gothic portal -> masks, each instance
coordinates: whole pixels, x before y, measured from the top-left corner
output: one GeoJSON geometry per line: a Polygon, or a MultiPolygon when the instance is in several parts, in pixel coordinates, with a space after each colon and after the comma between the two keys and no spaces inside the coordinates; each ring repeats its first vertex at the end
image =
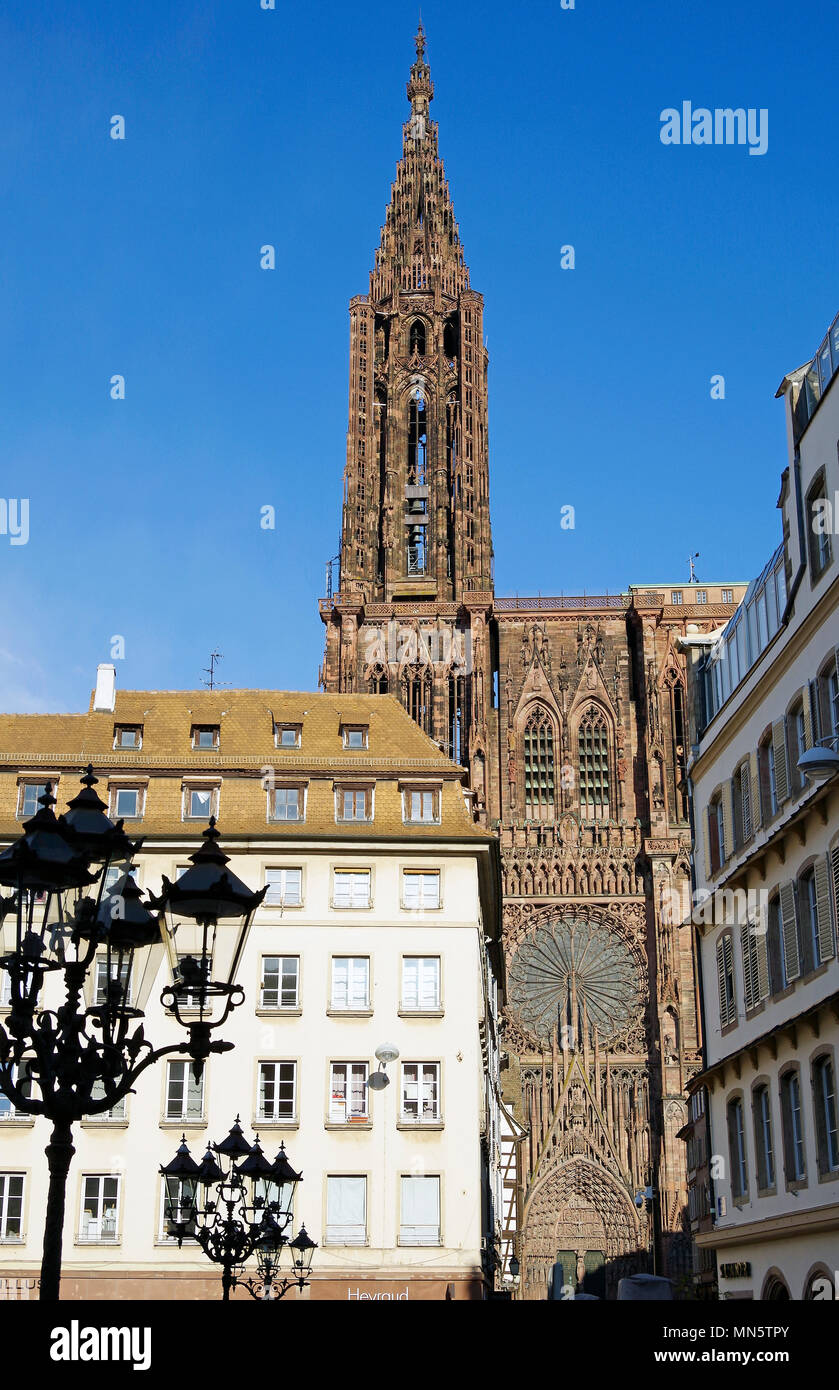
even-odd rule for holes
{"type": "Polygon", "coordinates": [[[429,109],[433,90],[421,26],[407,90],[411,108],[368,293],[350,302],[350,393],[339,584],[319,606],[327,634],[321,684],[328,691],[392,692],[448,754],[468,768],[477,816],[499,834],[504,878],[504,930],[508,983],[504,1012],[505,1098],[527,1131],[519,1169],[517,1240],[525,1297],[544,1298],[552,1269],[561,1268],[563,1281],[611,1296],[620,1274],[653,1267],[677,1278],[690,1272],[685,1163],[678,1131],[686,1120],[685,1083],[699,1067],[698,1011],[690,935],[673,903],[688,893],[690,837],[685,789],[686,674],[676,640],[688,627],[708,631],[734,612],[733,604],[669,605],[663,592],[631,587],[622,595],[507,599],[494,596],[488,483],[487,372],[482,296],[472,289],[429,109]]]}

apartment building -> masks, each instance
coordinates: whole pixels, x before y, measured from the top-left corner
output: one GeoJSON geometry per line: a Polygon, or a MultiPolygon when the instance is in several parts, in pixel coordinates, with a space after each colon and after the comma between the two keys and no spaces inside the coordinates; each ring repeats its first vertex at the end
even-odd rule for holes
{"type": "Polygon", "coordinates": [[[689,765],[696,844],[696,925],[703,999],[705,1065],[691,1082],[691,1112],[683,1133],[689,1144],[694,1242],[701,1252],[714,1250],[720,1298],[832,1299],[839,1260],[839,1146],[836,1091],[839,1035],[839,963],[836,944],[839,901],[839,567],[834,505],[839,499],[839,317],[810,361],[784,378],[777,394],[785,400],[789,454],[778,501],[784,529],[781,543],[725,627],[715,634],[684,637],[691,664],[692,755],[689,765]]]}
{"type": "MultiPolygon", "coordinates": [[[[134,862],[137,883],[154,894],[186,867],[212,814],[232,870],[252,888],[268,888],[249,935],[238,978],[246,998],[219,1032],[235,1049],[210,1059],[197,1083],[186,1059],[169,1059],[145,1072],[131,1095],[108,1114],[90,1117],[77,1126],[64,1226],[63,1298],[217,1298],[221,1276],[193,1241],[180,1248],[166,1232],[159,1166],[172,1158],[183,1134],[194,1157],[224,1138],[238,1114],[249,1140],[256,1131],[269,1157],[283,1144],[294,1167],[302,1172],[293,1219],[316,1239],[312,1299],[481,1299],[493,1281],[493,1252],[502,1226],[496,1021],[501,975],[498,844],[475,824],[461,769],[447,759],[391,696],[299,694],[271,691],[115,691],[113,667],[101,667],[90,709],[81,715],[0,715],[0,841],[15,839],[49,781],[62,809],[90,761],[111,814],[144,843],[134,862]],[[374,1091],[368,1084],[383,1043],[399,1052],[385,1067],[389,1086],[374,1091]]],[[[0,1096],[0,1279],[37,1279],[45,1202],[47,1122],[20,1115],[0,1096]]],[[[146,1012],[145,1034],[158,1047],[184,1035],[158,999],[170,978],[162,966],[146,1012]]]]}

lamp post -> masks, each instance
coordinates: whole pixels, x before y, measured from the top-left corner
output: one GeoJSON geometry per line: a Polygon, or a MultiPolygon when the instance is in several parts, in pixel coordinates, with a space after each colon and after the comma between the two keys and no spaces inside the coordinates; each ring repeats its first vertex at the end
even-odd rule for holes
{"type": "Polygon", "coordinates": [[[292,1221],[294,1195],[302,1176],[291,1167],[282,1144],[273,1164],[264,1155],[257,1136],[253,1146],[246,1142],[238,1116],[223,1142],[209,1145],[200,1165],[193,1160],[184,1136],[173,1160],[159,1170],[165,1181],[165,1214],[169,1234],[176,1237],[180,1248],[185,1238],[193,1238],[210,1260],[222,1267],[222,1299],[228,1302],[232,1288],[242,1286],[255,1298],[269,1302],[283,1297],[290,1287],[304,1288],[308,1284],[313,1253],[317,1247],[302,1225],[298,1236],[291,1240],[287,1233],[292,1221]],[[257,1276],[244,1277],[244,1264],[255,1254],[257,1263],[257,1276]],[[292,1257],[289,1275],[284,1274],[280,1265],[286,1248],[292,1257]]]}
{"type": "MultiPolygon", "coordinates": [[[[128,1093],[144,1070],[172,1052],[188,1055],[199,1070],[209,1053],[227,1051],[234,1045],[209,1036],[244,996],[229,976],[220,984],[211,979],[208,952],[195,959],[199,978],[188,987],[179,975],[162,997],[188,1031],[188,1041],[156,1049],[144,1037],[142,1016],[173,927],[166,923],[165,910],[172,887],[164,878],[164,894],[147,905],[127,869],[141,842],[130,842],[120,822],[110,822],[90,765],[66,814],[56,817],[50,784],[40,799],[38,812],[24,824],[22,836],[0,854],[0,884],[13,890],[0,904],[2,939],[0,965],[10,977],[10,1012],[0,1030],[0,1089],[21,1113],[48,1118],[54,1126],[46,1150],[49,1175],[39,1298],[57,1301],[59,1294],[67,1175],[74,1152],[73,1125],[85,1116],[107,1111],[128,1093]],[[53,976],[64,985],[64,1002],[56,1009],[44,1007],[43,991],[53,976]],[[200,1003],[198,1020],[181,1020],[177,1006],[190,987],[200,1003]],[[206,1019],[208,998],[225,996],[224,1014],[218,1021],[206,1019]],[[105,890],[108,870],[116,865],[126,868],[110,891],[105,890]],[[104,979],[97,989],[95,970],[101,961],[104,979]],[[156,919],[148,908],[162,909],[156,919]]],[[[230,876],[217,868],[215,878],[204,872],[202,912],[209,933],[216,893],[219,916],[231,916],[230,876]]],[[[252,894],[235,879],[242,918],[234,954],[237,963],[250,918],[265,892],[252,894]]],[[[217,835],[212,821],[205,837],[218,866],[217,835]]],[[[177,910],[189,917],[188,898],[177,910]]],[[[191,859],[203,862],[201,849],[191,859]]]]}

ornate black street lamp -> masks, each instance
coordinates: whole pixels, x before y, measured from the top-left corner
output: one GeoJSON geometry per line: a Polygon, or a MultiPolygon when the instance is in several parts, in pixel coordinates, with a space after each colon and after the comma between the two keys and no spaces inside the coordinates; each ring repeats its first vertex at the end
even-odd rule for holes
{"type": "Polygon", "coordinates": [[[180,1248],[187,1237],[195,1240],[208,1258],[222,1267],[222,1299],[228,1301],[233,1287],[242,1286],[255,1298],[268,1301],[281,1298],[291,1287],[305,1288],[308,1282],[315,1245],[303,1226],[294,1240],[287,1235],[292,1220],[294,1195],[302,1176],[291,1167],[282,1144],[273,1164],[264,1155],[257,1136],[253,1146],[246,1142],[238,1117],[223,1142],[209,1145],[200,1165],[192,1159],[184,1136],[173,1160],[159,1170],[165,1181],[164,1210],[169,1234],[176,1237],[180,1248]],[[245,1264],[252,1255],[256,1257],[257,1275],[245,1277],[245,1264]],[[292,1258],[288,1275],[280,1266],[286,1249],[292,1258]]]}
{"type": "MultiPolygon", "coordinates": [[[[163,1056],[178,1052],[191,1057],[199,1070],[209,1053],[228,1051],[234,1044],[209,1037],[244,996],[229,972],[223,982],[212,980],[208,951],[194,952],[195,978],[188,983],[179,974],[161,998],[188,1030],[189,1041],[155,1049],[145,1038],[140,1020],[174,926],[165,919],[172,887],[165,879],[163,895],[147,905],[127,869],[141,842],[128,840],[121,820],[114,825],[94,788],[97,781],[89,765],[80,792],[69,804],[68,812],[56,818],[51,786],[47,786],[34,817],[24,823],[22,836],[0,854],[0,884],[14,891],[0,902],[2,925],[0,965],[8,974],[10,1012],[0,1030],[0,1089],[19,1112],[49,1118],[54,1126],[46,1152],[50,1173],[40,1285],[41,1300],[59,1298],[66,1181],[73,1153],[72,1126],[85,1116],[107,1111],[130,1091],[141,1073],[163,1056]],[[65,1002],[55,1009],[43,1007],[41,995],[49,978],[62,976],[65,1002]],[[183,1020],[177,1007],[188,991],[198,1005],[198,1018],[183,1020]],[[209,1020],[208,999],[225,998],[223,1017],[209,1020]],[[105,887],[108,870],[117,865],[126,870],[108,892],[105,887]]],[[[234,901],[242,920],[230,955],[235,969],[253,912],[265,893],[252,893],[222,866],[227,861],[217,848],[218,835],[211,820],[204,846],[190,858],[202,870],[190,869],[180,883],[197,874],[202,893],[200,908],[205,945],[215,939],[217,919],[232,917],[234,901]]],[[[189,917],[198,904],[187,896],[176,911],[189,917]]]]}

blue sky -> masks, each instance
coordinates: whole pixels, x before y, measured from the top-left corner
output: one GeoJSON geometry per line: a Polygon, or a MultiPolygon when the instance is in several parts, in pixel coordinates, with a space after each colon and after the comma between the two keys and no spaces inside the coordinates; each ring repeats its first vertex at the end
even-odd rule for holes
{"type": "MultiPolygon", "coordinates": [[[[417,6],[403,3],[308,4],[263,11],[257,0],[144,0],[138,2],[6,0],[0,19],[0,214],[3,252],[0,270],[0,494],[30,500],[30,542],[14,547],[0,535],[0,709],[86,709],[97,662],[109,659],[112,635],[126,640],[117,675],[121,687],[194,687],[214,645],[225,653],[220,677],[236,685],[314,689],[323,645],[317,607],[325,560],[337,550],[346,424],[349,297],[365,290],[401,142],[417,6]],[[276,270],[259,269],[259,246],[276,245],[276,270]],[[260,507],[276,506],[276,531],[260,530],[260,507]],[[109,379],[125,375],[125,401],[110,400],[109,379]],[[109,139],[112,115],[125,117],[126,140],[109,139]]],[[[751,578],[781,537],[775,503],[786,453],[783,407],[772,398],[783,373],[812,355],[839,304],[835,247],[839,194],[832,159],[838,11],[825,6],[806,21],[779,1],[685,5],[599,0],[508,5],[423,1],[441,145],[474,286],[484,294],[490,361],[490,471],[498,593],[618,591],[629,583],[686,577],[686,553],[698,549],[700,579],[751,578]],[[751,157],[746,147],[664,147],[659,138],[661,110],[682,103],[768,109],[768,153],[751,157]],[[561,505],[576,507],[576,530],[558,529],[561,505]],[[575,245],[576,269],[560,270],[561,245],[575,245]],[[725,375],[725,401],[710,399],[710,377],[725,375]]]]}

